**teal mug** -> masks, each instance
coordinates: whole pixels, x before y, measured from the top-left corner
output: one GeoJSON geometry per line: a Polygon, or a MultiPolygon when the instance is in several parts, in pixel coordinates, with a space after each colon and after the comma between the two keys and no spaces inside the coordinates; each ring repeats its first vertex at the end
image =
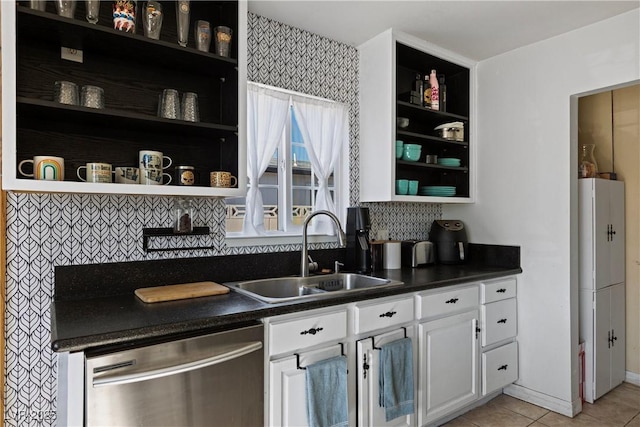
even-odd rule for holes
{"type": "Polygon", "coordinates": [[[409,181],[405,179],[398,179],[400,180],[396,180],[396,194],[401,195],[405,195],[408,193],[409,185],[409,181]]]}
{"type": "Polygon", "coordinates": [[[411,195],[417,195],[418,193],[418,189],[419,181],[415,180],[409,180],[408,183],[408,194],[411,195]]]}

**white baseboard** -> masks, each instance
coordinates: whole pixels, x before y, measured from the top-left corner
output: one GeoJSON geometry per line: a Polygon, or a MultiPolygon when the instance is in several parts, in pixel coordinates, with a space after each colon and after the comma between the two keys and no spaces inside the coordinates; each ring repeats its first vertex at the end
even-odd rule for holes
{"type": "Polygon", "coordinates": [[[512,384],[503,389],[504,394],[514,397],[569,417],[573,417],[582,411],[582,403],[579,398],[573,402],[568,402],[521,386],[514,384],[512,384]]]}
{"type": "Polygon", "coordinates": [[[634,373],[635,372],[626,371],[625,379],[625,383],[626,382],[639,386],[640,386],[640,374],[634,373]]]}

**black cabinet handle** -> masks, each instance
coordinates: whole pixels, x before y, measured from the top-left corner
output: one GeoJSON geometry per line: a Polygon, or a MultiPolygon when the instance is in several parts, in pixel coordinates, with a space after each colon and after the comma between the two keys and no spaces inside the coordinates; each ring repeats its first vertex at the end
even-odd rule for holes
{"type": "Polygon", "coordinates": [[[456,298],[453,298],[444,302],[448,304],[451,304],[449,303],[454,304],[460,299],[456,298]]]}
{"type": "Polygon", "coordinates": [[[505,288],[501,288],[495,291],[498,293],[505,293],[506,291],[506,289],[505,288]]]}
{"type": "Polygon", "coordinates": [[[501,366],[496,370],[504,370],[506,371],[508,366],[508,364],[507,366],[506,364],[501,366]]]}
{"type": "Polygon", "coordinates": [[[398,313],[395,311],[390,311],[379,315],[379,317],[383,318],[384,317],[388,317],[390,318],[394,316],[394,315],[398,313]]]}
{"type": "Polygon", "coordinates": [[[309,334],[314,335],[319,332],[323,330],[322,326],[318,328],[312,328],[308,330],[303,331],[299,334],[304,335],[305,335],[309,334]]]}
{"type": "Polygon", "coordinates": [[[498,320],[497,322],[498,324],[502,323],[506,324],[507,320],[508,319],[503,319],[505,318],[498,320]]]}

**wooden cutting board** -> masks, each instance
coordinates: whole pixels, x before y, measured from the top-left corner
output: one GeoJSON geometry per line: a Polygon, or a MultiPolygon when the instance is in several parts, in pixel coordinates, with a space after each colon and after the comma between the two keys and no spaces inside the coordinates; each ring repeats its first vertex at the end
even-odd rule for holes
{"type": "Polygon", "coordinates": [[[224,294],[229,293],[229,288],[214,282],[207,281],[205,282],[198,282],[163,286],[142,288],[136,289],[134,294],[145,303],[152,303],[176,300],[224,294]]]}

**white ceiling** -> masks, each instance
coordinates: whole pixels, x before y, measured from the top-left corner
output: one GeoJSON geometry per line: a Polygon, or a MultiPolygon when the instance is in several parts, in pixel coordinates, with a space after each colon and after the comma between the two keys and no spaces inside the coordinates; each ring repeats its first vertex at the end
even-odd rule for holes
{"type": "Polygon", "coordinates": [[[391,27],[405,32],[471,59],[481,60],[603,20],[639,7],[640,0],[616,1],[480,1],[457,1],[351,0],[249,0],[248,5],[250,12],[351,45],[356,46],[391,27]]]}

